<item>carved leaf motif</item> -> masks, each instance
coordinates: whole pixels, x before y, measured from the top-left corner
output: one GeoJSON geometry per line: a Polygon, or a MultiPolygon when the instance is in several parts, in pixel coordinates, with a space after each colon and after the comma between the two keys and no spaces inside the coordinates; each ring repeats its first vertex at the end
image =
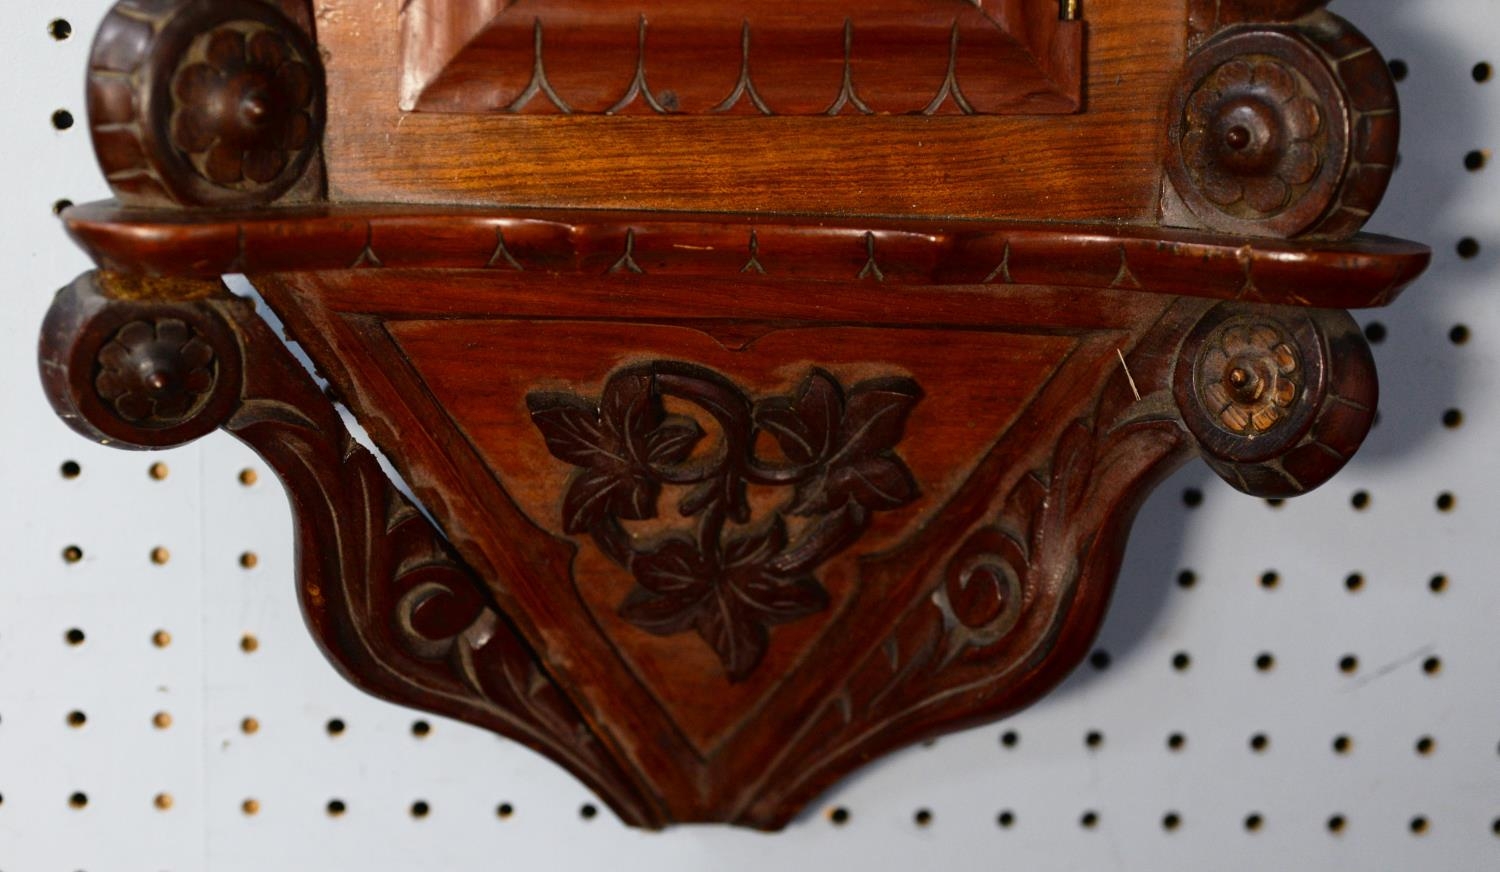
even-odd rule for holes
{"type": "Polygon", "coordinates": [[[907,417],[923,394],[913,379],[892,378],[862,382],[852,389],[842,413],[831,453],[821,474],[806,481],[798,487],[790,513],[800,516],[825,514],[853,501],[871,512],[900,508],[915,499],[918,489],[909,469],[893,450],[903,436],[907,417]]]}
{"type": "Polygon", "coordinates": [[[788,575],[777,572],[772,564],[787,546],[785,523],[778,514],[763,530],[729,540],[723,547],[722,561],[702,553],[692,541],[674,536],[653,551],[636,557],[631,565],[638,583],[618,610],[621,617],[644,630],[663,637],[693,629],[719,656],[732,682],[742,681],[763,658],[769,639],[768,628],[812,615],[828,607],[827,593],[810,574],[788,575]]]}
{"type": "Polygon", "coordinates": [[[589,534],[604,554],[631,572],[637,583],[619,606],[618,614],[634,626],[661,637],[694,631],[717,653],[731,681],[744,680],[767,653],[770,627],[803,618],[828,608],[829,596],[813,574],[819,566],[856,542],[867,528],[871,513],[907,506],[918,494],[911,472],[894,450],[921,391],[911,378],[886,378],[859,383],[847,395],[833,374],[814,368],[792,396],[772,397],[754,403],[728,379],[690,364],[658,362],[629,368],[610,377],[597,404],[569,394],[538,392],[526,398],[533,419],[553,456],[576,467],[563,500],[564,532],[589,534]],[[636,550],[618,521],[655,519],[662,488],[667,483],[692,486],[677,508],[683,517],[696,519],[693,537],[670,533],[649,550],[636,550]],[[728,524],[751,524],[748,488],[752,485],[795,488],[788,503],[752,531],[729,536],[728,524]],[[705,432],[695,419],[667,414],[663,401],[666,394],[695,405],[717,421],[722,439],[719,450],[691,459],[705,432]],[[756,430],[770,433],[791,465],[771,466],[755,456],[756,430]],[[789,544],[784,514],[788,511],[815,519],[789,544]]]}
{"type": "Polygon", "coordinates": [[[549,450],[556,458],[579,467],[568,487],[563,506],[564,528],[567,533],[587,532],[608,516],[629,520],[644,520],[656,517],[656,503],[662,486],[650,467],[679,463],[687,457],[704,434],[696,422],[686,419],[667,419],[659,397],[652,394],[649,377],[629,376],[611,381],[599,408],[571,395],[558,393],[533,393],[526,398],[532,419],[542,433],[549,450]]]}
{"type": "Polygon", "coordinates": [[[785,456],[796,465],[809,465],[829,456],[833,450],[832,440],[844,415],[844,399],[842,391],[831,375],[820,369],[815,369],[803,383],[794,398],[776,397],[764,400],[757,404],[754,415],[756,424],[774,437],[785,456]]]}

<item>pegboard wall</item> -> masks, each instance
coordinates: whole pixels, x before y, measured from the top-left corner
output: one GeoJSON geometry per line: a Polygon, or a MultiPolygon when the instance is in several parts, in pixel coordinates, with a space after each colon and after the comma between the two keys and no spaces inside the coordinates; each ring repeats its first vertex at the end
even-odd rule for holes
{"type": "Polygon", "coordinates": [[[89,41],[110,0],[9,0],[0,42],[11,78],[3,93],[5,192],[0,241],[8,313],[0,330],[0,872],[487,869],[736,870],[839,868],[1077,870],[1500,870],[1500,536],[1500,169],[1489,150],[1500,142],[1500,4],[1492,0],[1342,0],[1333,5],[1382,47],[1398,77],[1407,129],[1393,187],[1371,229],[1431,242],[1434,269],[1392,309],[1360,314],[1381,371],[1383,415],[1359,459],[1322,491],[1279,505],[1239,496],[1196,463],[1161,487],[1139,518],[1110,617],[1091,660],[1048,700],[1011,720],[906,751],[846,781],[786,832],[773,836],[697,826],[653,835],[626,830],[572,778],[522,747],[463,725],[378,703],[347,686],[313,648],[294,605],[291,521],[279,484],[247,449],[220,435],[171,453],[133,454],[93,446],[66,430],[48,409],[35,379],[35,335],[53,291],[90,266],[52,219],[57,203],[105,198],[84,127],[81,88],[89,41]]]}

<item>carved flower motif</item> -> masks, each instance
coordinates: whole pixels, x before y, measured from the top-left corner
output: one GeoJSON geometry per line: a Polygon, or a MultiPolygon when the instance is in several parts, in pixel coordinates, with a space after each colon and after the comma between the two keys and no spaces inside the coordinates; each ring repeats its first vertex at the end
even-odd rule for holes
{"type": "Polygon", "coordinates": [[[668,636],[693,630],[716,652],[733,683],[745,679],[764,656],[769,640],[768,627],[795,621],[822,611],[828,604],[828,594],[809,572],[779,572],[776,559],[784,553],[788,540],[784,521],[778,514],[763,530],[727,540],[719,549],[722,553],[703,553],[695,543],[685,537],[670,537],[654,551],[638,555],[631,561],[637,584],[622,604],[618,613],[632,624],[655,635],[668,636]]]}
{"type": "Polygon", "coordinates": [[[296,154],[309,146],[312,133],[313,75],[307,64],[297,56],[284,38],[267,28],[246,32],[229,25],[204,36],[194,48],[201,51],[201,60],[180,67],[173,81],[172,93],[177,105],[171,131],[172,143],[193,158],[202,175],[221,186],[265,185],[277,180],[296,154]]]}
{"type": "Polygon", "coordinates": [[[152,323],[137,321],[126,324],[98,354],[99,371],[95,380],[96,391],[124,420],[137,424],[171,426],[186,420],[201,400],[212,391],[216,378],[213,368],[214,354],[211,346],[199,337],[185,322],[173,318],[152,323]]]}
{"type": "Polygon", "coordinates": [[[1241,435],[1251,435],[1268,431],[1281,421],[1299,397],[1301,376],[1299,356],[1276,327],[1263,323],[1229,325],[1220,335],[1219,341],[1206,348],[1200,366],[1200,375],[1205,403],[1226,430],[1241,435]]]}
{"type": "Polygon", "coordinates": [[[1232,60],[1223,64],[1201,82],[1187,103],[1181,154],[1206,198],[1224,209],[1264,217],[1280,212],[1289,205],[1297,188],[1311,183],[1322,165],[1317,139],[1323,125],[1318,103],[1304,95],[1296,73],[1270,58],[1232,60]]]}

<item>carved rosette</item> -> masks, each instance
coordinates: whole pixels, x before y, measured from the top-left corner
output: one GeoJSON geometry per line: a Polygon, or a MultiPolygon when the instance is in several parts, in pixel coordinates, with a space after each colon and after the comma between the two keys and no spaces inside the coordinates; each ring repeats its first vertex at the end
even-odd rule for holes
{"type": "Polygon", "coordinates": [[[87,296],[88,306],[53,306],[44,325],[43,342],[52,362],[42,368],[43,381],[55,410],[70,426],[92,440],[132,448],[161,448],[182,444],[209,433],[226,422],[238,404],[243,359],[231,327],[211,308],[187,306],[159,294],[167,283],[101,272],[85,281],[104,290],[87,296]]]}
{"type": "Polygon", "coordinates": [[[1179,80],[1171,116],[1167,170],[1173,191],[1189,211],[1184,216],[1213,231],[1255,236],[1344,238],[1357,231],[1380,201],[1393,168],[1398,137],[1395,87],[1382,58],[1358,31],[1331,14],[1317,13],[1292,26],[1230,28],[1194,53],[1179,80]]]}
{"type": "Polygon", "coordinates": [[[1254,496],[1291,497],[1317,487],[1334,475],[1354,454],[1372,425],[1378,394],[1373,358],[1354,320],[1342,311],[1295,309],[1223,303],[1211,310],[1187,337],[1179,353],[1174,380],[1174,395],[1186,427],[1197,439],[1205,460],[1231,485],[1254,496]]]}
{"type": "Polygon", "coordinates": [[[324,80],[320,56],[306,31],[272,4],[258,0],[121,0],[103,24],[93,49],[89,79],[89,112],[96,153],[109,182],[122,201],[144,205],[249,207],[284,199],[307,200],[318,193],[322,173],[313,171],[325,120],[324,80]]]}

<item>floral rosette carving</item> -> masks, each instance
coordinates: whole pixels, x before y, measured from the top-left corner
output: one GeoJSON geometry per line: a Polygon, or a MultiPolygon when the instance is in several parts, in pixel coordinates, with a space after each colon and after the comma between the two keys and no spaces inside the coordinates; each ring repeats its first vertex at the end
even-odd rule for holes
{"type": "Polygon", "coordinates": [[[719,373],[685,363],[657,362],[627,369],[609,378],[597,402],[567,393],[535,392],[526,397],[530,413],[553,456],[576,467],[561,502],[565,533],[589,535],[605,555],[632,574],[636,584],[617,609],[622,618],[637,628],[662,637],[694,632],[717,654],[731,683],[745,680],[766,655],[772,627],[806,618],[829,607],[829,594],[816,577],[816,569],[860,539],[875,512],[895,510],[914,502],[919,492],[908,467],[896,452],[910,411],[921,398],[920,388],[909,378],[871,379],[845,390],[832,374],[815,368],[792,395],[753,400],[719,373]],[[656,520],[665,485],[686,488],[676,507],[681,517],[695,520],[691,531],[672,530],[639,548],[623,523],[656,520]],[[778,507],[762,518],[753,517],[746,490],[750,485],[791,491],[778,507]],[[701,409],[719,432],[718,445],[703,449],[705,430],[693,417],[668,413],[664,401],[669,396],[701,409]],[[764,433],[782,453],[773,461],[757,456],[756,443],[764,433]],[[787,519],[799,519],[794,536],[787,519]]]}
{"type": "Polygon", "coordinates": [[[1187,103],[1180,146],[1182,157],[1203,197],[1225,211],[1250,220],[1271,217],[1289,206],[1316,177],[1321,166],[1323,117],[1317,102],[1307,95],[1296,71],[1268,56],[1234,59],[1219,66],[1198,85],[1187,103]]]}
{"type": "Polygon", "coordinates": [[[186,322],[175,319],[162,319],[154,322],[136,321],[125,324],[99,352],[95,388],[99,395],[120,418],[134,425],[157,428],[174,426],[191,418],[203,401],[213,392],[216,382],[214,350],[186,322]]]}
{"type": "Polygon", "coordinates": [[[1293,345],[1278,327],[1268,322],[1231,324],[1219,334],[1217,341],[1206,345],[1199,359],[1199,381],[1203,402],[1222,428],[1236,435],[1249,436],[1270,431],[1285,418],[1301,394],[1302,374],[1298,355],[1293,345]]]}
{"type": "Polygon", "coordinates": [[[188,54],[190,60],[179,67],[171,83],[175,107],[170,132],[172,145],[183,153],[205,179],[227,188],[254,190],[274,185],[295,164],[299,167],[312,148],[316,123],[314,75],[307,58],[302,58],[285,37],[259,24],[236,22],[198,37],[188,54]]]}

